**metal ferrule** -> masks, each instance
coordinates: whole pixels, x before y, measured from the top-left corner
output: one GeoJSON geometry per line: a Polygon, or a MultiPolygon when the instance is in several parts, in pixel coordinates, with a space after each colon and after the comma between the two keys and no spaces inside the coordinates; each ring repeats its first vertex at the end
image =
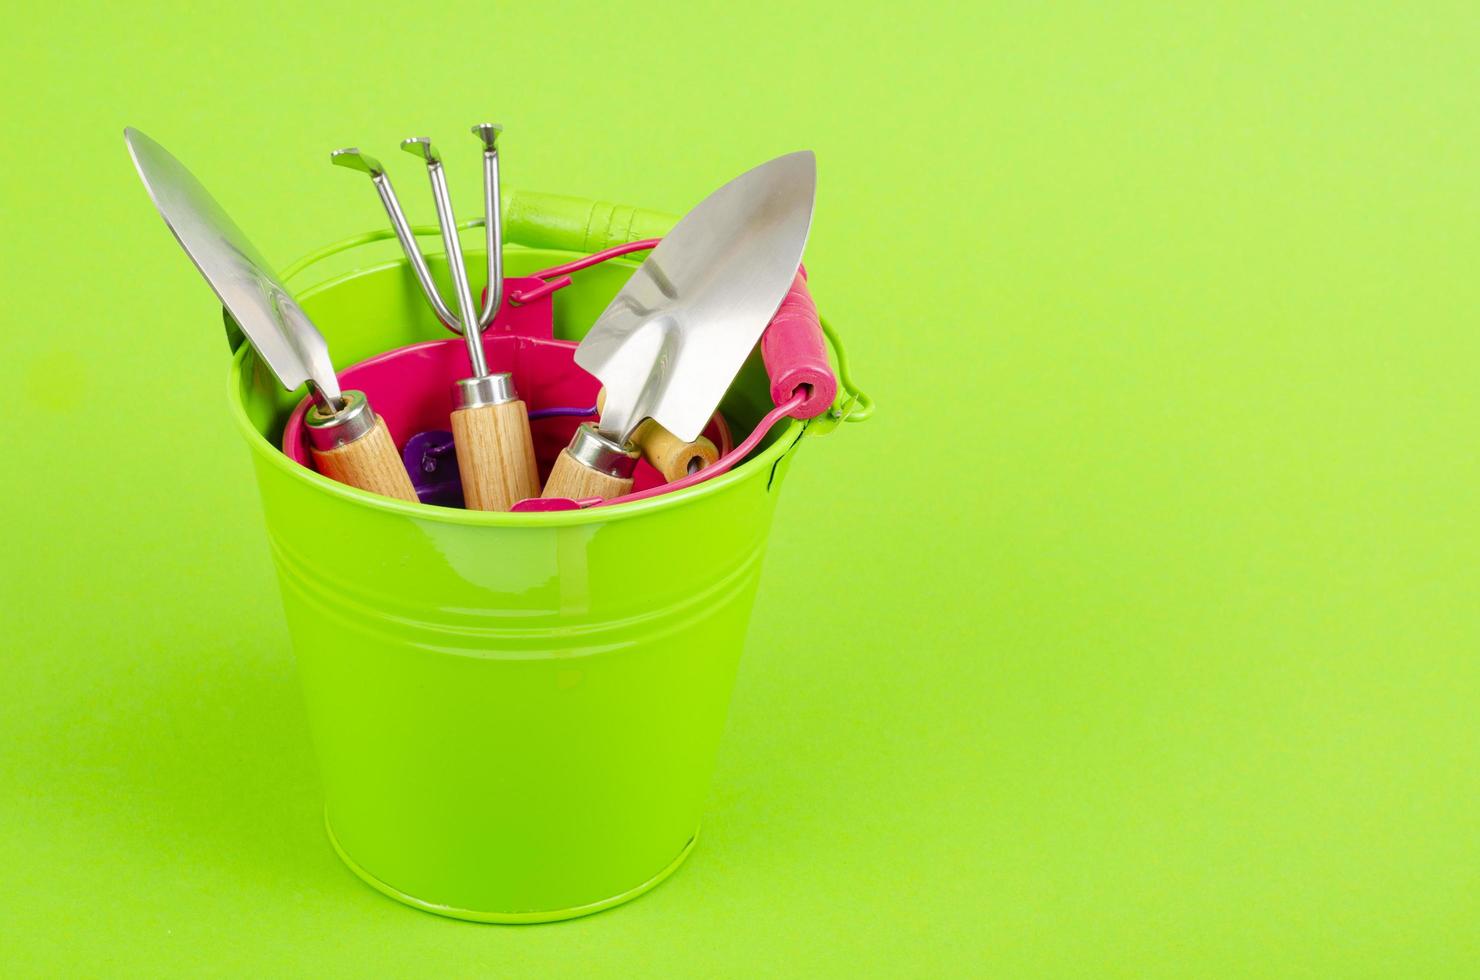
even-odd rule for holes
{"type": "Polygon", "coordinates": [[[305,426],[312,446],[316,451],[325,452],[354,442],[374,429],[378,420],[361,391],[345,389],[342,393],[343,407],[331,414],[324,413],[318,405],[311,405],[305,416],[305,426]]]}
{"type": "Polygon", "coordinates": [[[519,398],[513,380],[511,373],[505,372],[463,379],[456,383],[453,396],[454,410],[458,410],[505,403],[519,398]]]}
{"type": "Polygon", "coordinates": [[[571,443],[566,450],[576,461],[589,468],[622,479],[631,477],[640,456],[639,451],[629,443],[624,446],[604,435],[589,423],[582,423],[578,429],[571,443]]]}

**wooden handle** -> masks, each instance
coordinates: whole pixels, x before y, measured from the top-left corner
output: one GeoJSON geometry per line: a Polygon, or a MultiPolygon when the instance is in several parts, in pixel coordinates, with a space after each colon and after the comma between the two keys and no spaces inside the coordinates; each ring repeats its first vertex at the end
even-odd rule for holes
{"type": "Polygon", "coordinates": [[[466,508],[490,511],[509,511],[519,500],[539,496],[540,489],[526,406],[522,400],[455,410],[451,416],[452,429],[466,508]]]}
{"type": "Polygon", "coordinates": [[[714,444],[703,436],[692,442],[683,442],[666,429],[648,418],[633,431],[632,440],[637,446],[648,463],[660,472],[666,481],[673,481],[689,475],[691,465],[695,471],[713,464],[720,454],[714,444]]]}
{"type": "Polygon", "coordinates": [[[339,482],[388,497],[413,502],[418,502],[418,496],[392,440],[383,419],[377,419],[374,428],[351,443],[325,451],[310,449],[311,455],[319,472],[339,482]]]}
{"type": "Polygon", "coordinates": [[[632,478],[619,478],[584,465],[573,457],[568,450],[562,450],[558,456],[544,490],[542,497],[561,497],[576,500],[595,497],[605,500],[628,493],[634,484],[632,478]]]}
{"type": "MultiPolygon", "coordinates": [[[[691,464],[695,471],[713,464],[718,458],[718,450],[711,441],[702,436],[691,442],[682,441],[652,419],[646,419],[632,432],[631,441],[641,451],[643,458],[661,474],[666,481],[673,481],[689,475],[691,464]]],[[[597,402],[598,413],[604,406],[604,388],[598,393],[597,402]]]]}

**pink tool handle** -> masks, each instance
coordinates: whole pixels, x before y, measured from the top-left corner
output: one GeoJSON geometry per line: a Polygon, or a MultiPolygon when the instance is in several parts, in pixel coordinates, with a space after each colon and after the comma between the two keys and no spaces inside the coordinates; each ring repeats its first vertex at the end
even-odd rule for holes
{"type": "Polygon", "coordinates": [[[799,392],[810,392],[800,406],[791,411],[791,417],[799,419],[813,418],[826,412],[832,405],[837,393],[837,380],[830,365],[816,307],[807,289],[805,271],[799,271],[790,290],[762,336],[761,345],[762,358],[771,384],[770,392],[773,404],[783,405],[799,392]]]}

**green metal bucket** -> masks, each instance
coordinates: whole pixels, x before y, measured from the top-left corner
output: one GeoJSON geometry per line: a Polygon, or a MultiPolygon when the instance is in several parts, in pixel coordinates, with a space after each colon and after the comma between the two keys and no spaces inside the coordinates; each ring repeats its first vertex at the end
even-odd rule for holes
{"type": "MultiPolygon", "coordinates": [[[[871,406],[849,381],[837,338],[828,330],[842,391],[831,414],[778,427],[755,456],[728,473],[684,491],[610,508],[535,514],[484,513],[403,503],[342,486],[291,461],[277,448],[283,424],[302,393],[284,393],[244,344],[233,359],[229,388],[232,410],[250,447],[323,782],[328,835],[346,864],[373,887],[407,904],[444,915],[490,922],[539,922],[584,915],[632,899],[671,875],[693,847],[754,597],[778,491],[802,438],[866,416],[871,406]]],[[[387,233],[361,236],[314,253],[286,272],[291,277],[331,257],[356,266],[299,293],[300,302],[328,337],[339,369],[397,346],[448,336],[428,312],[403,258],[370,256],[387,233]]],[[[514,193],[507,209],[506,274],[522,275],[619,242],[663,233],[672,217],[571,198],[514,193]]],[[[556,295],[556,336],[577,340],[635,267],[619,260],[591,268],[556,295]]],[[[771,407],[764,370],[751,362],[721,407],[741,435],[771,407]]],[[[475,283],[482,255],[467,256],[475,283]]]]}

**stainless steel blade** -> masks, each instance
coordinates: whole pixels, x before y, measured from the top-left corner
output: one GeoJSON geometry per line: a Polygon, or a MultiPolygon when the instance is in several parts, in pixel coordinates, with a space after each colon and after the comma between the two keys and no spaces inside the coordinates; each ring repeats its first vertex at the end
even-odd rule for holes
{"type": "Polygon", "coordinates": [[[139,175],[169,228],[263,360],[287,389],[293,390],[308,381],[332,411],[342,403],[342,396],[324,338],[229,215],[178,159],[138,129],[126,128],[125,139],[139,175]]]}
{"type": "Polygon", "coordinates": [[[575,362],[602,382],[607,392],[599,429],[622,442],[642,420],[650,417],[685,442],[697,438],[786,294],[800,263],[812,218],[816,181],[815,156],[808,150],[776,158],[737,177],[700,202],[659,243],[595,323],[575,352],[575,362]]]}

